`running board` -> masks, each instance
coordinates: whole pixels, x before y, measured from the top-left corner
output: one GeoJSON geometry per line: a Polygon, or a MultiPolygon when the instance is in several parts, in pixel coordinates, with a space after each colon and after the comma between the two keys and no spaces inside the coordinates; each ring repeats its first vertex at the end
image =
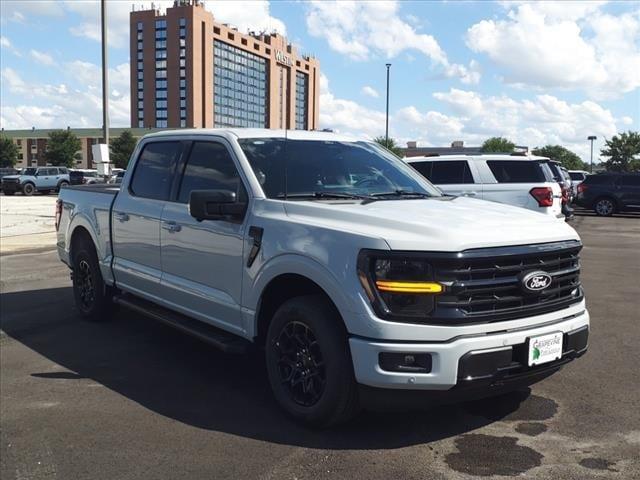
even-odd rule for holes
{"type": "Polygon", "coordinates": [[[197,338],[213,346],[226,353],[243,354],[247,352],[252,344],[247,340],[198,320],[191,318],[129,294],[123,294],[114,297],[114,302],[118,304],[161,322],[182,332],[197,338]]]}

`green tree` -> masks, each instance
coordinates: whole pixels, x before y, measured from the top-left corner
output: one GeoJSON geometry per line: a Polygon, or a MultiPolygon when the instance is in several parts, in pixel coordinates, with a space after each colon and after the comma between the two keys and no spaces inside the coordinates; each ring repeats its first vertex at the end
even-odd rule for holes
{"type": "Polygon", "coordinates": [[[379,136],[375,138],[374,137],[374,141],[393,153],[397,156],[403,158],[404,154],[402,149],[393,138],[388,138],[388,140],[383,136],[379,136]]]}
{"type": "Polygon", "coordinates": [[[116,168],[127,168],[128,163],[132,153],[135,148],[137,141],[133,136],[129,130],[124,130],[120,135],[112,140],[110,146],[110,161],[114,164],[116,168]]]}
{"type": "Polygon", "coordinates": [[[516,145],[508,139],[501,137],[493,137],[488,139],[482,144],[481,148],[481,152],[486,153],[512,153],[516,145]]]}
{"type": "Polygon", "coordinates": [[[577,154],[560,145],[546,145],[546,146],[532,150],[532,154],[545,157],[558,161],[568,170],[584,170],[588,168],[588,165],[583,162],[577,154]]]}
{"type": "Polygon", "coordinates": [[[47,145],[47,150],[45,153],[45,158],[48,163],[55,166],[63,166],[72,167],[75,160],[81,158],[78,152],[81,148],[81,142],[74,133],[68,130],[55,130],[49,133],[49,139],[47,145]]]}
{"type": "Polygon", "coordinates": [[[601,150],[601,155],[610,158],[605,163],[607,170],[626,172],[640,170],[640,132],[629,131],[615,135],[609,140],[605,140],[605,145],[601,150]]]}
{"type": "Polygon", "coordinates": [[[5,168],[13,167],[17,163],[18,157],[18,148],[10,138],[3,134],[0,134],[0,167],[5,168]]]}

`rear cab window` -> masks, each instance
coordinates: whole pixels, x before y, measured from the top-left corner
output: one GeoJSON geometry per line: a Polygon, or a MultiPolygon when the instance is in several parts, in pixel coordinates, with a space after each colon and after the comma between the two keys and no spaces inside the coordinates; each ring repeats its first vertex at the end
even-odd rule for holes
{"type": "Polygon", "coordinates": [[[522,160],[487,160],[487,164],[498,183],[543,183],[553,181],[553,175],[549,167],[545,162],[522,160]]]}
{"type": "Polygon", "coordinates": [[[145,145],[137,160],[131,181],[129,187],[130,192],[133,196],[158,200],[168,200],[170,197],[172,185],[176,170],[176,166],[182,150],[182,143],[178,141],[159,141],[157,142],[150,142],[145,145]]]}
{"type": "Polygon", "coordinates": [[[585,184],[592,185],[608,185],[614,182],[613,181],[614,177],[610,175],[589,175],[584,181],[585,184]]]}
{"type": "Polygon", "coordinates": [[[572,180],[577,181],[581,181],[585,179],[585,174],[577,172],[569,172],[569,174],[572,180]]]}

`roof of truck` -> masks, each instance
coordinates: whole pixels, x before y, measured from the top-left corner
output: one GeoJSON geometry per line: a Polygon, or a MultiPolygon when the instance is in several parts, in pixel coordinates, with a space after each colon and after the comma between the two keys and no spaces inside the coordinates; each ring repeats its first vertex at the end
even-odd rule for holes
{"type": "Polygon", "coordinates": [[[296,130],[245,128],[223,128],[203,129],[190,129],[166,130],[145,135],[145,138],[154,138],[170,136],[199,136],[214,135],[240,139],[245,138],[286,138],[294,140],[338,141],[346,141],[351,142],[364,140],[352,136],[326,131],[318,131],[296,130]]]}
{"type": "Polygon", "coordinates": [[[547,157],[533,155],[515,154],[493,153],[479,153],[481,154],[458,155],[445,155],[425,156],[405,157],[404,160],[409,163],[420,161],[464,160],[502,160],[521,161],[542,160],[547,161],[551,160],[547,157]]]}

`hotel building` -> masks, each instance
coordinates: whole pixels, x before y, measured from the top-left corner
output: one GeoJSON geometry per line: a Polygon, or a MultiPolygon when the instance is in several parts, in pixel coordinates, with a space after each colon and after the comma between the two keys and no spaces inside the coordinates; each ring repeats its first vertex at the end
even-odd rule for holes
{"type": "Polygon", "coordinates": [[[262,128],[317,129],[319,120],[319,61],[313,57],[301,56],[285,37],[275,33],[245,34],[228,25],[217,23],[199,0],[178,0],[164,12],[155,9],[130,12],[131,93],[131,126],[137,128],[174,128],[251,127],[262,128]]]}

